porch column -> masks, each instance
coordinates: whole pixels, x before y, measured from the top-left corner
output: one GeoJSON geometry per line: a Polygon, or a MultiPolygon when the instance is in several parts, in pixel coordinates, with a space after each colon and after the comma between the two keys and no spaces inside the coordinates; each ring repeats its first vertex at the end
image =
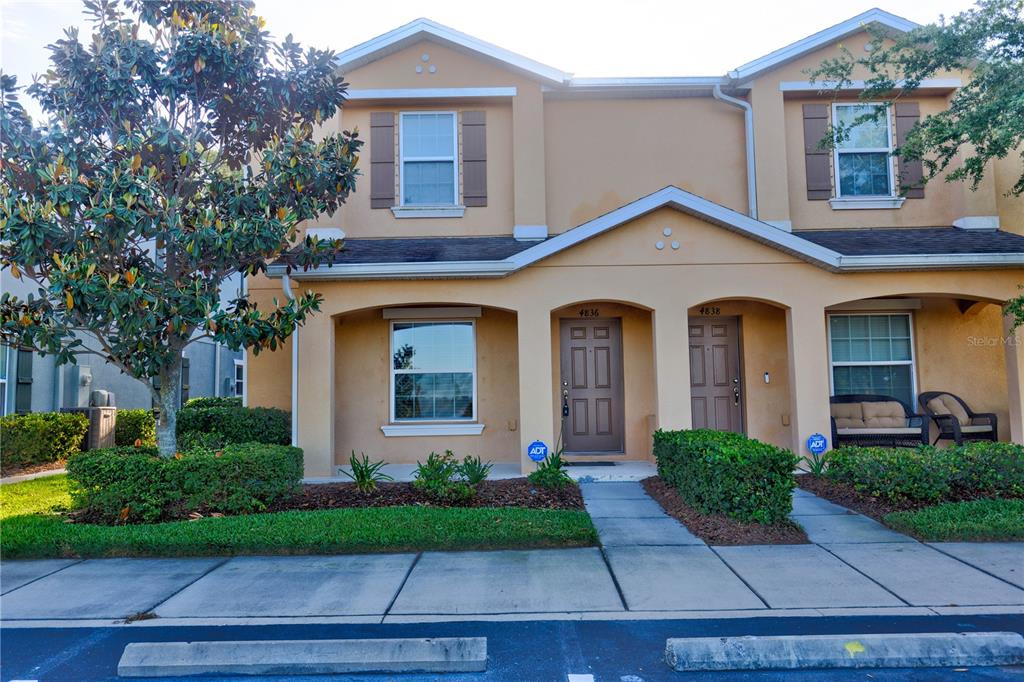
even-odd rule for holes
{"type": "Polygon", "coordinates": [[[1024,328],[1019,328],[1015,331],[1011,331],[1012,323],[1012,316],[1004,316],[1004,347],[1007,372],[1009,431],[1011,440],[1015,443],[1024,443],[1024,344],[1024,328]]]}
{"type": "Polygon", "coordinates": [[[656,389],[657,401],[657,425],[659,429],[671,430],[688,429],[692,427],[692,408],[690,390],[690,362],[687,307],[677,301],[657,306],[653,314],[656,389]]]}
{"type": "Polygon", "coordinates": [[[553,398],[552,375],[552,343],[550,310],[538,307],[526,307],[517,312],[518,340],[519,418],[521,468],[524,474],[534,470],[534,464],[526,454],[528,445],[536,439],[545,442],[553,453],[556,446],[554,428],[555,410],[553,398]]]}
{"type": "Polygon", "coordinates": [[[791,408],[791,429],[793,450],[799,455],[805,456],[810,454],[806,447],[806,438],[814,433],[822,433],[829,441],[829,448],[834,445],[831,441],[829,370],[826,325],[824,307],[810,303],[787,309],[786,314],[787,323],[789,380],[791,408]]]}
{"type": "Polygon", "coordinates": [[[334,475],[334,460],[334,385],[335,381],[334,360],[335,348],[334,338],[335,320],[328,315],[318,314],[310,317],[298,333],[298,379],[297,384],[298,432],[297,444],[304,450],[304,473],[306,477],[334,475]]]}

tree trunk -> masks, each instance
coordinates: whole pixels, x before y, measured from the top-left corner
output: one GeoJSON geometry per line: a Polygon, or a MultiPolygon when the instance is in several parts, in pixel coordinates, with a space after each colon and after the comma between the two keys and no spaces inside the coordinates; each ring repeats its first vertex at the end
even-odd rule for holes
{"type": "Polygon", "coordinates": [[[158,451],[161,456],[166,458],[173,457],[177,451],[176,425],[177,413],[179,406],[181,370],[182,365],[180,353],[175,361],[166,367],[159,375],[160,385],[158,392],[158,403],[160,411],[160,419],[156,426],[156,435],[158,451]]]}

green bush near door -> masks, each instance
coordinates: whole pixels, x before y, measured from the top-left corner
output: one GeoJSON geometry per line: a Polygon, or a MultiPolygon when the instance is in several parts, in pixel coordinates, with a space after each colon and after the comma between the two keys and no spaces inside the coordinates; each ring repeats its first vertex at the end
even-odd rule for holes
{"type": "Polygon", "coordinates": [[[88,419],[84,414],[51,412],[10,415],[0,418],[0,453],[3,468],[35,466],[64,460],[81,450],[88,428],[88,419]]]}
{"type": "Polygon", "coordinates": [[[273,408],[253,408],[237,406],[197,407],[189,405],[179,411],[177,417],[177,433],[180,443],[180,449],[186,449],[192,444],[218,447],[223,444],[254,442],[285,445],[291,443],[291,417],[289,412],[273,408]]]}
{"type": "Polygon", "coordinates": [[[678,489],[683,499],[702,514],[723,514],[739,520],[767,524],[784,522],[792,508],[791,493],[796,484],[793,471],[800,459],[790,451],[734,433],[699,429],[678,431],[657,431],[654,435],[654,449],[659,477],[678,489]]]}

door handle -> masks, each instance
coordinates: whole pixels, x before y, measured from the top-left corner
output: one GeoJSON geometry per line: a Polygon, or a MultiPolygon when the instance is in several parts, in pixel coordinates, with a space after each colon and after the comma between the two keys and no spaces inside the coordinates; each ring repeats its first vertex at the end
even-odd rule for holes
{"type": "Polygon", "coordinates": [[[734,404],[738,406],[740,403],[740,390],[739,386],[734,386],[733,390],[734,398],[734,404]]]}

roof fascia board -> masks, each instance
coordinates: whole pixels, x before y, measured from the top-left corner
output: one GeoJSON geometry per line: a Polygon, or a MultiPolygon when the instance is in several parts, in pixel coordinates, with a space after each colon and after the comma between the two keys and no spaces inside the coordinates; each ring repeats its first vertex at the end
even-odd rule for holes
{"type": "Polygon", "coordinates": [[[1024,266],[1024,253],[971,253],[966,254],[928,254],[886,255],[848,255],[840,257],[840,271],[857,271],[868,270],[872,271],[895,270],[944,269],[1000,268],[1024,266]]]}
{"type": "MultiPolygon", "coordinates": [[[[782,92],[810,92],[819,93],[833,90],[836,83],[824,81],[817,82],[805,81],[781,81],[778,88],[782,92]]],[[[952,90],[960,88],[963,84],[960,78],[937,78],[933,79],[923,79],[916,90],[952,90]]],[[[866,86],[865,80],[853,80],[843,84],[840,90],[864,90],[866,86]]],[[[897,81],[897,87],[902,87],[902,81],[897,81]]]]}
{"type": "Polygon", "coordinates": [[[337,54],[336,63],[341,70],[350,70],[371,62],[377,58],[398,50],[422,37],[429,37],[444,44],[478,53],[494,59],[520,71],[541,79],[557,83],[564,83],[571,79],[571,74],[536,61],[425,18],[420,18],[337,54]]]}
{"type": "Polygon", "coordinates": [[[503,98],[514,97],[517,93],[517,87],[459,87],[455,88],[408,88],[386,89],[351,89],[346,92],[347,99],[351,101],[388,100],[437,99],[464,99],[503,98]]]}
{"type": "Polygon", "coordinates": [[[736,81],[746,81],[764,72],[864,29],[869,24],[880,24],[895,31],[908,32],[920,26],[916,23],[874,7],[856,16],[797,41],[747,63],[729,72],[729,77],[736,81]]]}
{"type": "MultiPolygon", "coordinates": [[[[380,263],[334,264],[304,271],[293,270],[289,277],[294,280],[388,279],[405,278],[472,277],[502,277],[513,271],[511,264],[506,260],[500,261],[450,261],[403,263],[380,263]]],[[[272,265],[267,268],[267,275],[271,277],[279,277],[286,273],[286,267],[282,265],[272,265]]]]}

